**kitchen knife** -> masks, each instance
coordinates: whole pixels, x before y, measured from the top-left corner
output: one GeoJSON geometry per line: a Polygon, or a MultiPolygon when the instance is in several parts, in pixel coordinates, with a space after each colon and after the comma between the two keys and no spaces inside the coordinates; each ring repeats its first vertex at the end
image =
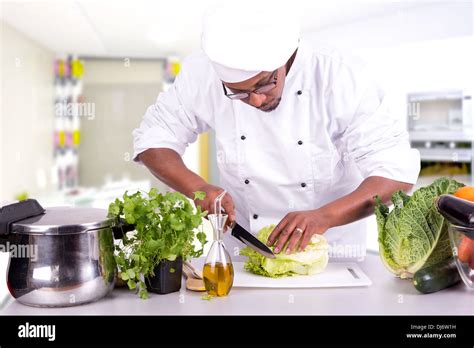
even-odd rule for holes
{"type": "Polygon", "coordinates": [[[232,229],[231,235],[239,240],[243,243],[257,252],[265,256],[265,257],[274,259],[276,257],[270,248],[263,243],[250,233],[238,224],[236,224],[232,229]]]}

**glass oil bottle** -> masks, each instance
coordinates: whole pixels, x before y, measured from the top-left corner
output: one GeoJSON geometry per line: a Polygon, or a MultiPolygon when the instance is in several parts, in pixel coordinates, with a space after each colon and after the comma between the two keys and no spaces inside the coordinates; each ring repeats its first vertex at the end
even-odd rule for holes
{"type": "MultiPolygon", "coordinates": [[[[225,214],[220,213],[218,214],[209,214],[208,218],[213,228],[213,232],[214,240],[206,259],[203,271],[203,277],[205,288],[209,295],[214,296],[227,296],[232,288],[234,276],[234,272],[231,259],[222,240],[222,236],[228,216],[225,214]]],[[[215,211],[220,212],[220,200],[218,206],[215,211]]]]}

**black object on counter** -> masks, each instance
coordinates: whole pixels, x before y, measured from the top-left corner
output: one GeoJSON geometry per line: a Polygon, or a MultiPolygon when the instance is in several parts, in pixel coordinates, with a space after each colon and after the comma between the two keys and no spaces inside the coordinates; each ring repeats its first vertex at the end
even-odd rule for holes
{"type": "Polygon", "coordinates": [[[183,262],[181,257],[177,257],[174,261],[163,260],[155,267],[154,271],[155,275],[151,277],[147,277],[145,281],[148,291],[153,292],[159,294],[165,294],[179,291],[181,287],[182,274],[182,270],[183,262]]]}
{"type": "Polygon", "coordinates": [[[126,233],[135,230],[135,225],[133,224],[128,224],[122,219],[118,219],[117,222],[112,227],[113,234],[115,239],[122,239],[125,234],[126,233]]]}
{"type": "Polygon", "coordinates": [[[257,252],[265,256],[265,257],[274,259],[276,257],[271,249],[259,240],[253,235],[238,224],[235,224],[232,230],[231,235],[243,243],[257,252]]]}
{"type": "Polygon", "coordinates": [[[441,195],[436,201],[437,208],[440,213],[444,217],[450,222],[455,225],[457,225],[470,228],[474,228],[474,203],[467,200],[456,197],[452,195],[441,195]]]}
{"type": "Polygon", "coordinates": [[[0,209],[0,235],[6,235],[10,233],[11,225],[16,222],[29,218],[44,214],[45,210],[35,199],[29,199],[22,201],[5,206],[0,209]]]}
{"type": "Polygon", "coordinates": [[[452,286],[460,282],[461,278],[456,265],[454,257],[421,269],[414,274],[413,283],[416,289],[421,293],[426,294],[436,292],[452,286]]]}

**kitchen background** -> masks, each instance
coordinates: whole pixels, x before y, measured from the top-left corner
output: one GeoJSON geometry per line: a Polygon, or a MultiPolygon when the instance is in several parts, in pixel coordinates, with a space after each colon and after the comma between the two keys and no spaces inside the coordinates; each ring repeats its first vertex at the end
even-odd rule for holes
{"type": "MultiPolygon", "coordinates": [[[[159,93],[169,87],[179,70],[180,60],[199,45],[201,13],[212,1],[143,1],[64,1],[2,1],[0,9],[1,90],[0,135],[0,204],[28,197],[35,197],[45,206],[69,204],[107,208],[109,202],[125,190],[145,189],[154,186],[165,189],[146,169],[132,162],[132,130],[138,126],[147,107],[153,103],[159,93]]],[[[421,149],[422,171],[418,185],[425,185],[438,176],[452,176],[467,184],[474,184],[474,142],[472,102],[474,49],[473,28],[473,3],[469,1],[326,1],[294,0],[288,4],[300,7],[302,13],[303,37],[315,44],[328,44],[346,52],[360,56],[371,65],[391,95],[393,112],[405,121],[413,146],[421,149]]],[[[212,133],[201,135],[198,141],[189,147],[185,155],[185,164],[213,183],[218,183],[212,133]]],[[[368,232],[368,249],[377,250],[377,232],[375,225],[368,232]]],[[[5,272],[7,255],[0,252],[0,273],[5,272]]]]}

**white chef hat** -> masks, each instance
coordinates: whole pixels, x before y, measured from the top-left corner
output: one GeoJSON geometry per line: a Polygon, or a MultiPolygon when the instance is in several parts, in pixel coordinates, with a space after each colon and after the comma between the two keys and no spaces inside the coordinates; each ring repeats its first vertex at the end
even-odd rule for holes
{"type": "Polygon", "coordinates": [[[207,10],[203,19],[203,27],[201,40],[202,48],[211,61],[216,72],[220,79],[225,82],[239,82],[247,80],[263,71],[273,71],[285,64],[297,48],[300,32],[298,17],[294,11],[279,5],[275,2],[259,1],[247,2],[242,0],[237,2],[226,2],[212,7],[207,10]]]}

